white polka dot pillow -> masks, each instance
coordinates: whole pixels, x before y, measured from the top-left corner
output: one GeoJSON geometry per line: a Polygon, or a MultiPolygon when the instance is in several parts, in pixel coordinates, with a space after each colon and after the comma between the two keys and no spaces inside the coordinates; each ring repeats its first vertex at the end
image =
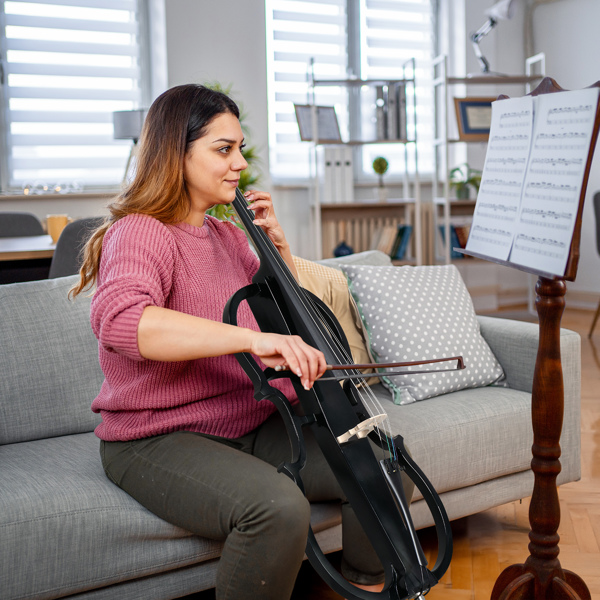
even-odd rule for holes
{"type": "MultiPolygon", "coordinates": [[[[357,266],[343,265],[342,269],[347,277],[352,294],[356,300],[370,339],[370,348],[378,363],[416,361],[463,355],[466,369],[460,371],[383,377],[382,382],[392,392],[395,404],[405,404],[462,389],[485,386],[499,381],[505,374],[481,333],[471,299],[458,270],[453,265],[416,267],[372,266],[357,266]]],[[[456,361],[409,367],[413,371],[434,370],[438,371],[455,367],[456,361]]],[[[393,370],[408,370],[406,367],[393,370]]]]}

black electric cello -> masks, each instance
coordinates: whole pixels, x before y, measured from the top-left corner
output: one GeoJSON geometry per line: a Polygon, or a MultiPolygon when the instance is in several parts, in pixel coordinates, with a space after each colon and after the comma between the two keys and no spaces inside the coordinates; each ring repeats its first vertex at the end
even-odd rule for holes
{"type": "Polygon", "coordinates": [[[247,300],[261,331],[299,335],[306,342],[324,353],[329,368],[308,392],[292,372],[260,367],[250,353],[235,354],[237,359],[253,383],[255,399],[273,401],[284,419],[292,447],[292,458],[278,468],[289,477],[303,490],[301,471],[306,462],[302,428],[310,427],[346,496],[385,569],[385,584],[382,592],[368,592],[355,587],[341,576],[325,556],[310,529],[306,551],[311,564],[329,586],[349,600],[403,600],[422,597],[438,582],[449,566],[452,554],[452,540],[449,520],[438,494],[405,449],[402,437],[386,429],[387,416],[368,387],[355,384],[355,380],[365,377],[352,362],[349,347],[342,329],[335,317],[323,302],[299,285],[265,232],[253,224],[254,216],[239,188],[233,206],[259,254],[260,266],[251,284],[237,291],[229,300],[224,310],[224,321],[236,325],[239,304],[247,300]],[[435,565],[430,569],[417,537],[400,480],[403,470],[421,492],[433,517],[438,538],[438,553],[435,565]],[[286,377],[292,381],[304,415],[298,416],[283,393],[269,384],[271,380],[286,377]],[[369,439],[381,450],[381,457],[374,451],[369,439]]]}

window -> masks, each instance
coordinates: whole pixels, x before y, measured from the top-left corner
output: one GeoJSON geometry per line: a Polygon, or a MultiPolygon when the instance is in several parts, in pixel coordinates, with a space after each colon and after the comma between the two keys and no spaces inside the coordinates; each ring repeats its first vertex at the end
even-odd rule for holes
{"type": "Polygon", "coordinates": [[[112,111],[142,108],[141,71],[141,3],[136,0],[9,0],[0,2],[2,45],[2,109],[4,119],[3,136],[2,189],[15,191],[30,187],[34,193],[47,189],[65,192],[116,186],[122,180],[131,142],[113,140],[112,111]]]}
{"type": "MultiPolygon", "coordinates": [[[[432,172],[433,110],[431,72],[431,60],[434,54],[434,0],[267,0],[268,71],[270,166],[272,176],[278,180],[309,177],[309,144],[300,141],[293,104],[309,102],[309,76],[311,59],[315,79],[345,79],[355,76],[362,79],[399,79],[413,74],[410,65],[403,70],[403,65],[414,58],[415,65],[418,155],[420,172],[432,172]]],[[[320,105],[335,106],[343,139],[372,139],[376,104],[374,89],[363,88],[357,100],[348,87],[332,86],[317,86],[314,101],[320,105]]],[[[389,159],[391,175],[404,173],[404,146],[396,144],[369,144],[362,147],[362,175],[372,176],[371,164],[374,157],[382,153],[389,159]]]]}

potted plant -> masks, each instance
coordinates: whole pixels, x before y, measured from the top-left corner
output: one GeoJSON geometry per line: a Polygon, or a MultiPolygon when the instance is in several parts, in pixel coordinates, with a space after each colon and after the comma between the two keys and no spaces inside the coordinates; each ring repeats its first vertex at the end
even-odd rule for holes
{"type": "Polygon", "coordinates": [[[449,174],[449,180],[450,188],[455,190],[457,200],[458,199],[470,199],[470,188],[473,187],[477,196],[481,182],[482,171],[476,169],[472,169],[467,163],[465,163],[452,169],[449,174]]]}
{"type": "Polygon", "coordinates": [[[389,166],[387,159],[381,156],[377,156],[373,161],[372,166],[373,170],[377,175],[379,179],[378,186],[376,189],[379,200],[383,202],[387,199],[387,195],[386,190],[384,186],[383,177],[387,171],[389,166]]]}

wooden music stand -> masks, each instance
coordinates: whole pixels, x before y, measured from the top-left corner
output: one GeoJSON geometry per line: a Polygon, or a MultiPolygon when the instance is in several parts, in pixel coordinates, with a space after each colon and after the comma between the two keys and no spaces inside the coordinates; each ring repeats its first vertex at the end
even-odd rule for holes
{"type": "MultiPolygon", "coordinates": [[[[592,600],[586,585],[578,575],[561,567],[558,557],[560,510],[556,480],[561,468],[559,458],[561,453],[560,442],[564,409],[564,394],[560,347],[560,324],[565,304],[566,281],[574,281],[578,267],[583,205],[600,122],[600,101],[596,110],[592,137],[581,190],[575,225],[564,275],[559,276],[465,250],[460,252],[537,275],[535,304],[539,319],[540,336],[532,389],[532,407],[533,439],[531,468],[534,474],[534,487],[529,511],[530,531],[529,556],[524,563],[509,566],[499,576],[492,591],[491,600],[551,599],[592,600]]],[[[530,96],[564,91],[552,79],[546,77],[530,96]]],[[[598,82],[591,87],[600,87],[598,82]]]]}

